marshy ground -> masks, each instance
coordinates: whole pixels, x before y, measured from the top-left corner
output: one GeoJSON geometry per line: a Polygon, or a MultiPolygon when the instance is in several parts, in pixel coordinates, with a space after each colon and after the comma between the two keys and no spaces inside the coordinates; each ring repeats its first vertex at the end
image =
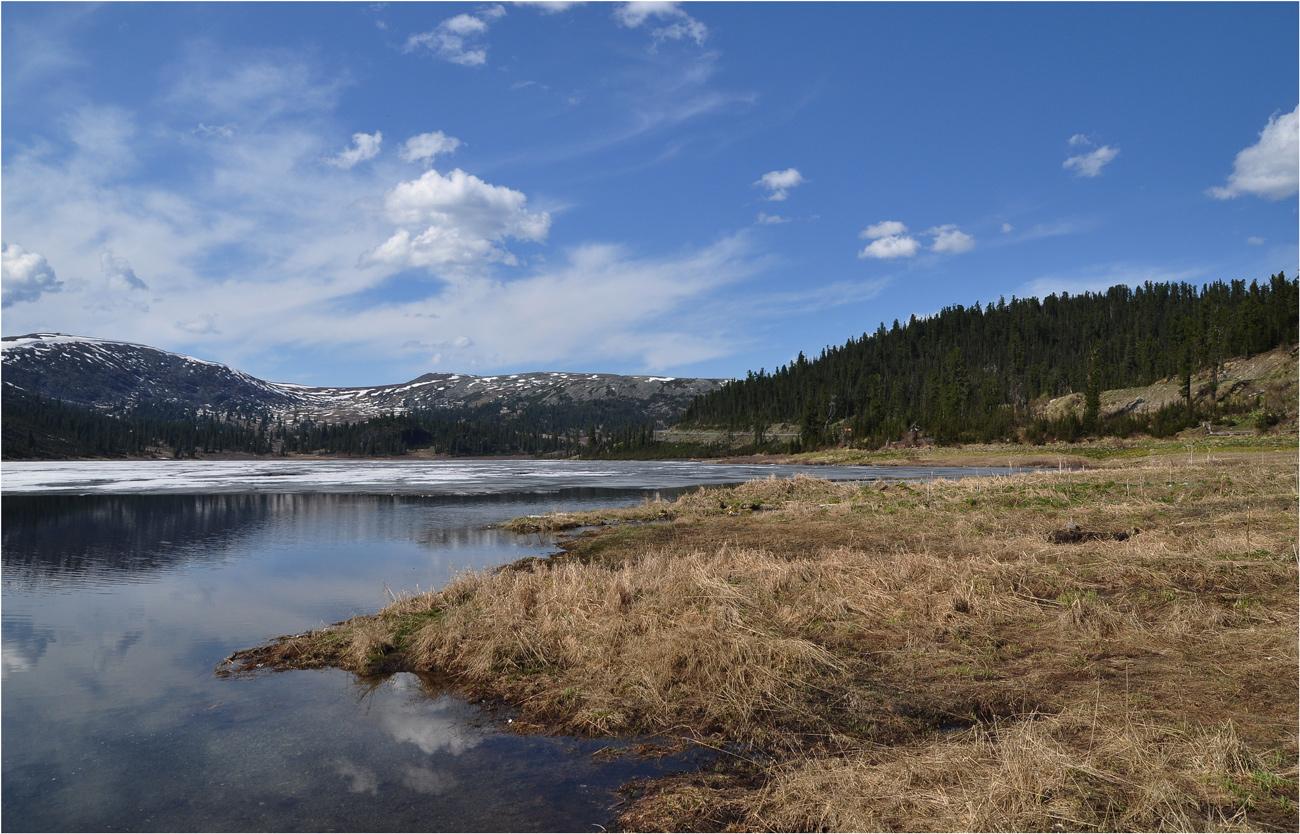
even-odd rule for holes
{"type": "Polygon", "coordinates": [[[383,611],[233,655],[222,671],[335,666],[366,676],[404,670],[435,673],[469,694],[503,699],[518,708],[520,731],[689,739],[720,751],[709,769],[630,787],[617,826],[660,830],[1297,830],[1297,811],[1297,470],[1294,440],[1275,450],[1208,437],[1185,449],[1106,456],[1101,468],[929,483],[838,484],[810,478],[758,481],[625,509],[518,520],[517,531],[581,528],[555,557],[464,576],[438,592],[401,597],[383,611]]]}

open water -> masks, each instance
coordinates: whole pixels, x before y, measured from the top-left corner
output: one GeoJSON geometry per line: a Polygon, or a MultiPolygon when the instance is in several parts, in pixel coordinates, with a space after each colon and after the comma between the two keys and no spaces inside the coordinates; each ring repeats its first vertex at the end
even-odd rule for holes
{"type": "Polygon", "coordinates": [[[482,461],[422,462],[79,462],[3,464],[0,721],[0,827],[8,831],[464,831],[597,830],[613,817],[623,783],[700,764],[695,756],[643,760],[634,755],[592,755],[612,742],[510,734],[508,709],[462,702],[409,673],[369,682],[338,671],[291,672],[247,680],[217,679],[212,671],[231,651],[382,608],[388,590],[439,588],[460,570],[486,568],[554,550],[548,537],[511,535],[492,526],[510,518],[549,511],[634,504],[655,493],[799,472],[839,479],[952,477],[992,470],[734,466],[704,463],[482,461]]]}

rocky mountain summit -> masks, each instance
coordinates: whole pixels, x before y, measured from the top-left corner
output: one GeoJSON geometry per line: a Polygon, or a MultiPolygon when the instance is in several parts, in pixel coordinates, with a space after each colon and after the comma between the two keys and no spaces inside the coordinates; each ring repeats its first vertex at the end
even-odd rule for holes
{"type": "Polygon", "coordinates": [[[386,414],[440,409],[459,410],[495,406],[505,415],[529,406],[557,407],[596,402],[617,402],[638,408],[649,418],[664,421],[676,420],[693,397],[720,388],[727,380],[552,372],[540,372],[481,377],[466,374],[428,373],[408,382],[368,387],[316,387],[265,381],[224,365],[141,345],[88,337],[41,333],[1,339],[3,390],[24,392],[106,411],[144,400],[180,406],[201,413],[265,414],[293,423],[308,419],[329,422],[360,420],[386,414]]]}

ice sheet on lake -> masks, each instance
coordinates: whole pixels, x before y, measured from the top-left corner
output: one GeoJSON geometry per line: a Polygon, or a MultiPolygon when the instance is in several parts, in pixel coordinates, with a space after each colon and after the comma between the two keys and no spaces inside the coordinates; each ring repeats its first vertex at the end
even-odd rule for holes
{"type": "Polygon", "coordinates": [[[331,493],[459,495],[556,492],[562,489],[672,489],[699,485],[734,483],[773,476],[786,479],[800,473],[833,480],[914,479],[1004,474],[1006,470],[943,467],[742,465],[683,461],[583,461],[257,460],[253,461],[109,461],[5,462],[0,465],[0,489],[5,494],[90,494],[331,493]]]}

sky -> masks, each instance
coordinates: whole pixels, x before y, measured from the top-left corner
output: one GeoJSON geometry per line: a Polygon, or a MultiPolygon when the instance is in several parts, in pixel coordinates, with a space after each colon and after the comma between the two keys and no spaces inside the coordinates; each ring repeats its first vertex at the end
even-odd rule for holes
{"type": "Polygon", "coordinates": [[[736,378],[948,306],[1165,281],[1262,280],[1300,264],[1297,206],[1300,6],[1294,3],[681,3],[6,3],[0,4],[0,219],[4,336],[50,331],[136,342],[229,364],[265,379],[314,385],[371,385],[403,381],[431,371],[489,375],[542,370],[736,378]]]}

